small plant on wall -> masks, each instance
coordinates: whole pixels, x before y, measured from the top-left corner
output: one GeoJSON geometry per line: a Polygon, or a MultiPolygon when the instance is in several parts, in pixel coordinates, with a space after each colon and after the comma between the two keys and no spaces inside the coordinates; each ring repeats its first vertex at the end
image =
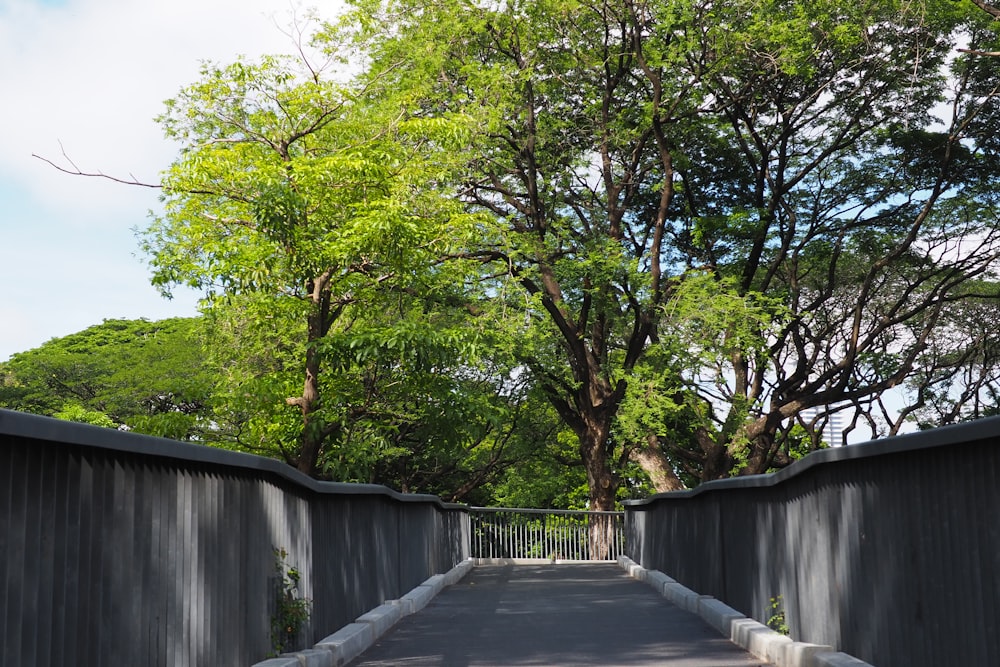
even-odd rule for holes
{"type": "Polygon", "coordinates": [[[779,596],[770,598],[770,605],[771,615],[768,620],[767,625],[769,628],[783,635],[789,635],[789,629],[786,619],[782,596],[778,595],[779,596]]]}
{"type": "Polygon", "coordinates": [[[311,600],[301,597],[298,589],[301,576],[298,570],[287,565],[288,552],[283,548],[275,548],[274,552],[278,586],[275,612],[271,619],[271,639],[274,656],[289,650],[293,650],[301,632],[308,622],[311,609],[311,600]]]}

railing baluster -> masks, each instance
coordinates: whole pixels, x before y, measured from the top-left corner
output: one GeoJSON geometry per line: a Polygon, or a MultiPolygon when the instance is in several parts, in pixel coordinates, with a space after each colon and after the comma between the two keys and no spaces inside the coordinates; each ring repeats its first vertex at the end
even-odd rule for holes
{"type": "Polygon", "coordinates": [[[606,512],[470,507],[470,554],[476,558],[547,559],[554,556],[560,559],[577,561],[593,559],[596,555],[591,552],[591,531],[608,545],[606,560],[614,560],[625,551],[624,524],[624,512],[606,512]]]}

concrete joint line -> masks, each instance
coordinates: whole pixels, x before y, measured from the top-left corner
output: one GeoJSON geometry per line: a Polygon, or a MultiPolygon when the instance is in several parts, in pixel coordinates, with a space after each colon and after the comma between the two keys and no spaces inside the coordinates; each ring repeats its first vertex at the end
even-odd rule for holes
{"type": "Polygon", "coordinates": [[[647,570],[626,556],[619,556],[618,564],[630,576],[646,583],[671,602],[688,611],[698,615],[721,634],[756,657],[779,667],[872,667],[871,665],[845,653],[834,651],[833,647],[795,641],[746,616],[711,596],[698,594],[657,570],[647,570]]]}

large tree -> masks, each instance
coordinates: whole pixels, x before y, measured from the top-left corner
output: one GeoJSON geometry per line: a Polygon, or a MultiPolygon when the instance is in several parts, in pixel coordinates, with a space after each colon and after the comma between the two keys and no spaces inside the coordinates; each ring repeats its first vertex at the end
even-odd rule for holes
{"type": "Polygon", "coordinates": [[[80,332],[52,340],[35,349],[16,354],[0,365],[0,407],[96,424],[182,440],[212,441],[220,436],[212,418],[212,399],[215,376],[205,347],[202,323],[198,318],[176,318],[152,322],[145,320],[109,320],[80,332]]]}
{"type": "Polygon", "coordinates": [[[995,35],[971,6],[933,0],[915,3],[631,1],[440,2],[430,6],[405,0],[356,2],[357,34],[367,58],[364,81],[387,81],[422,98],[426,116],[463,111],[481,127],[464,175],[463,202],[488,218],[480,238],[455,256],[478,259],[495,286],[484,293],[507,309],[520,360],[578,439],[594,509],[610,509],[625,461],[637,457],[666,489],[679,486],[678,472],[698,480],[761,472],[790,462],[805,410],[854,408],[871,417],[871,402],[916,373],[921,354],[941,330],[943,314],[977,296],[969,285],[992,278],[998,248],[991,180],[995,174],[996,90],[984,68],[957,54],[959,45],[988,50],[995,35]],[[685,283],[708,273],[717,282],[701,315],[677,306],[685,283]],[[704,323],[706,353],[693,363],[678,343],[691,338],[690,322],[704,323]],[[668,418],[620,420],[629,401],[647,401],[668,418]],[[743,311],[751,336],[728,318],[743,311]]]}
{"type": "Polygon", "coordinates": [[[160,120],[168,135],[183,144],[180,156],[163,178],[166,213],[146,231],[146,250],[151,254],[156,283],[166,288],[180,281],[204,290],[213,316],[229,324],[235,395],[273,400],[278,397],[298,414],[297,425],[291,427],[273,410],[230,415],[236,423],[259,422],[255,438],[264,437],[304,474],[320,474],[330,444],[345,441],[361,407],[338,392],[324,394],[324,375],[339,369],[342,385],[365,386],[364,369],[345,380],[354,366],[368,362],[372,349],[412,359],[448,347],[456,358],[461,354],[447,322],[433,313],[435,298],[445,299],[454,280],[430,263],[449,246],[462,217],[452,198],[442,196],[437,187],[448,180],[448,145],[463,133],[463,119],[422,119],[411,113],[405,100],[373,81],[363,92],[340,83],[304,58],[266,58],[259,62],[206,67],[202,79],[172,99],[160,120]],[[438,325],[416,332],[410,324],[419,312],[438,325]],[[293,448],[282,441],[293,435],[293,448]]]}
{"type": "Polygon", "coordinates": [[[973,49],[990,48],[997,35],[978,15],[952,3],[853,5],[829,3],[767,5],[758,16],[742,13],[736,5],[714,13],[728,26],[688,68],[710,94],[716,130],[696,142],[697,156],[678,171],[686,193],[673,230],[686,256],[738,281],[739,292],[780,295],[792,316],[761,354],[734,354],[716,376],[729,376],[717,394],[702,392],[703,400],[727,403],[719,427],[701,426],[695,431],[706,479],[723,475],[733,468],[751,474],[788,461],[785,436],[806,410],[847,411],[853,423],[868,420],[876,434],[899,429],[898,418],[881,428],[880,401],[887,391],[931,373],[932,351],[953,346],[955,316],[995,292],[987,283],[997,277],[1000,240],[994,184],[999,165],[995,135],[998,88],[987,63],[956,53],[965,39],[973,49]],[[719,66],[722,44],[734,66],[719,66]]]}
{"type": "Polygon", "coordinates": [[[468,165],[464,201],[489,219],[482,236],[457,256],[480,260],[495,286],[484,293],[517,316],[507,320],[519,359],[578,440],[578,450],[587,474],[592,509],[612,509],[620,481],[618,472],[629,455],[611,439],[616,415],[626,395],[629,374],[645,353],[673,288],[666,267],[666,213],[674,197],[672,155],[663,130],[676,115],[690,112],[691,104],[677,110],[678,91],[658,92],[636,60],[635,44],[645,36],[623,7],[572,5],[560,2],[510,3],[493,7],[450,2],[423,9],[403,3],[363,3],[359,13],[377,18],[369,24],[378,34],[365,36],[372,63],[367,75],[376,79],[392,75],[395,63],[408,62],[394,82],[421,92],[430,114],[459,109],[478,120],[482,129],[468,165]]]}

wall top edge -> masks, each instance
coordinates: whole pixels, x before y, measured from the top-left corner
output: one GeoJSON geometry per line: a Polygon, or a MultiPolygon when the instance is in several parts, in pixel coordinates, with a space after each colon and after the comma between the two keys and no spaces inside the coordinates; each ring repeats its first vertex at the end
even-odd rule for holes
{"type": "Polygon", "coordinates": [[[814,467],[826,464],[942,447],[960,446],[991,439],[1000,439],[1000,417],[990,417],[983,419],[861,443],[816,451],[782,470],[772,473],[717,480],[704,483],[694,489],[656,494],[644,499],[622,501],[624,505],[631,509],[639,510],[662,499],[688,498],[718,490],[762,488],[774,486],[803,473],[814,467]]]}
{"type": "Polygon", "coordinates": [[[288,482],[316,493],[343,495],[383,495],[397,501],[409,503],[417,502],[434,504],[444,509],[467,509],[465,505],[444,502],[439,497],[427,494],[405,494],[381,485],[318,481],[277,460],[251,454],[112,429],[9,410],[0,408],[0,447],[6,436],[142,455],[193,463],[219,466],[277,476],[288,482]]]}

